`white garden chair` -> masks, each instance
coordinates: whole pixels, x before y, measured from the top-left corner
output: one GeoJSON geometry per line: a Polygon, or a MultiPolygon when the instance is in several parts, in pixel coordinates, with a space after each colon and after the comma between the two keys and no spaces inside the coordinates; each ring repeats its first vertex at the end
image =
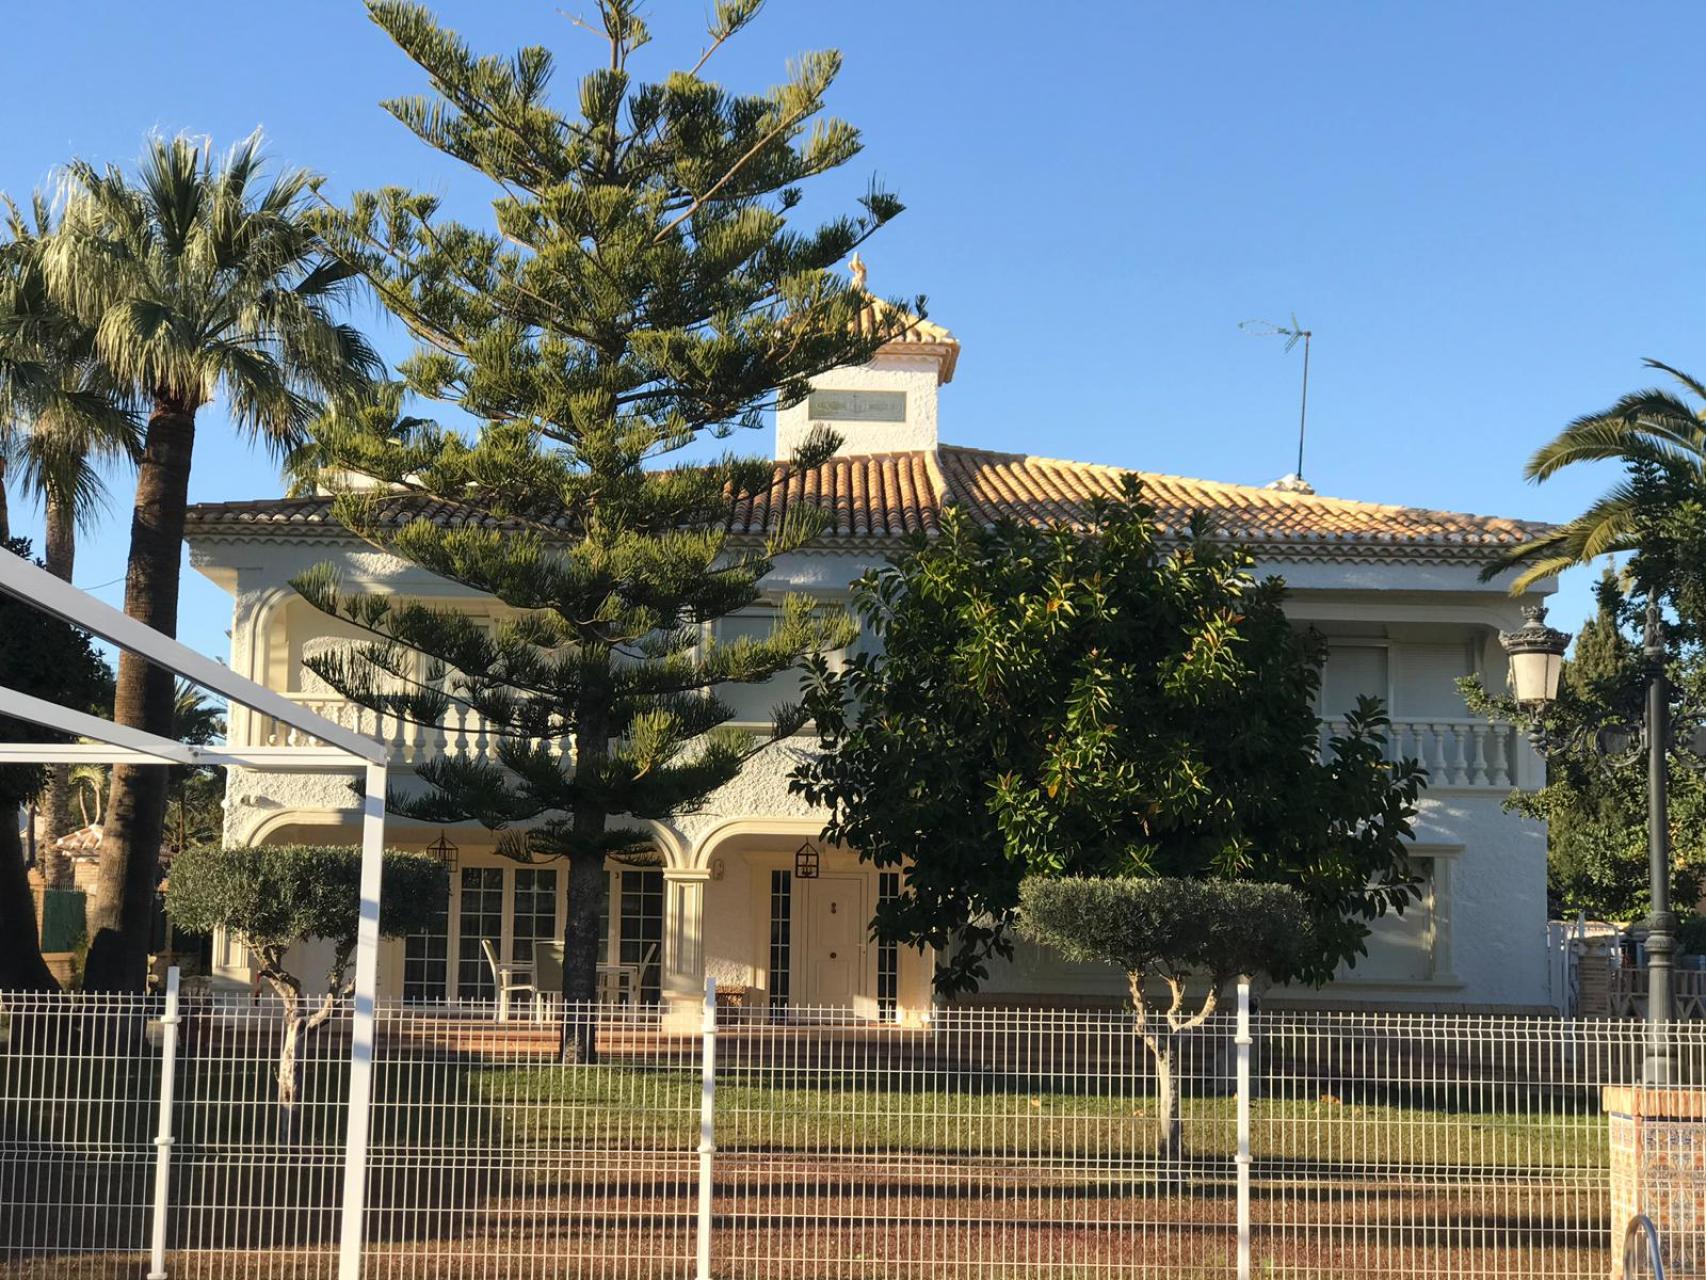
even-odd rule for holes
{"type": "Polygon", "coordinates": [[[492,973],[497,995],[496,1021],[503,1022],[509,1021],[510,1004],[512,995],[519,993],[537,996],[537,988],[532,979],[531,970],[525,966],[506,965],[500,962],[494,944],[488,939],[481,939],[480,946],[485,959],[492,973]]]}

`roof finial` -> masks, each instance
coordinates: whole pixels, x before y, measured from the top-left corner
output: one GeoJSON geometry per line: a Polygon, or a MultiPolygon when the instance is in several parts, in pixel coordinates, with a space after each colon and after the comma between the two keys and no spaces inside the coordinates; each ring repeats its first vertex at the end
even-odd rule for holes
{"type": "Polygon", "coordinates": [[[852,285],[854,289],[862,292],[866,289],[867,267],[856,250],[849,263],[852,285]]]}

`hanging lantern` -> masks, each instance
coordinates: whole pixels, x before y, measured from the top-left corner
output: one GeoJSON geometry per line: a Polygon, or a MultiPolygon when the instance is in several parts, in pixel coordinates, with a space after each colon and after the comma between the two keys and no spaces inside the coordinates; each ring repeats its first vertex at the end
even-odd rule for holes
{"type": "Polygon", "coordinates": [[[425,851],[432,856],[448,870],[454,871],[457,866],[459,850],[457,845],[450,840],[442,829],[437,838],[426,847],[425,851]]]}
{"type": "Polygon", "coordinates": [[[815,879],[819,877],[820,853],[816,846],[809,841],[801,845],[794,856],[794,876],[798,879],[815,879]]]}

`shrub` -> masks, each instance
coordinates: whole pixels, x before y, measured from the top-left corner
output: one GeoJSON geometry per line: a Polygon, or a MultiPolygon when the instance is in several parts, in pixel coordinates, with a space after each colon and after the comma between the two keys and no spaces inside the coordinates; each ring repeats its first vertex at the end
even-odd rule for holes
{"type": "Polygon", "coordinates": [[[1298,890],[1279,884],[1167,878],[1032,878],[1020,885],[1019,934],[1053,949],[1070,961],[1110,963],[1126,973],[1138,1033],[1156,1065],[1158,1146],[1163,1155],[1178,1156],[1182,1150],[1182,1114],[1174,1075],[1179,1036],[1202,1025],[1214,1012],[1222,989],[1231,979],[1263,975],[1282,980],[1311,954],[1312,919],[1307,900],[1298,890]],[[1154,976],[1164,980],[1169,998],[1165,1006],[1150,1007],[1145,984],[1154,976]],[[1194,1012],[1186,1006],[1189,983],[1206,981],[1207,989],[1194,1012]]]}
{"type": "MultiPolygon", "coordinates": [[[[283,1036],[277,1070],[281,1139],[294,1138],[299,1080],[298,1057],[301,1041],[325,1023],[351,988],[350,961],[354,951],[359,914],[361,857],[358,849],[345,846],[267,845],[230,848],[192,846],[172,860],[166,908],[177,928],[202,934],[221,928],[250,950],[282,1005],[283,1036]],[[334,959],[316,1003],[305,1003],[303,980],[284,967],[289,948],[318,937],[333,943],[334,959]]],[[[386,851],[383,864],[380,933],[394,938],[426,930],[445,908],[449,875],[441,862],[421,854],[386,851]]]]}

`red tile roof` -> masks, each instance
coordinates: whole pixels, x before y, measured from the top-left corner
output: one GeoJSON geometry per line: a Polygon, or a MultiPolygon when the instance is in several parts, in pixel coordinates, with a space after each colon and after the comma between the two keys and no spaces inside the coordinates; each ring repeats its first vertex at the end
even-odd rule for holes
{"type": "MultiPolygon", "coordinates": [[[[761,535],[778,527],[790,506],[805,502],[830,513],[822,543],[842,546],[936,530],[942,506],[953,501],[985,525],[1006,518],[1037,523],[1081,521],[1088,499],[1116,494],[1125,469],[943,445],[939,450],[837,458],[812,471],[791,473],[778,466],[778,486],[769,494],[734,506],[729,527],[737,534],[761,535]]],[[[1399,558],[1485,560],[1489,551],[1524,542],[1549,527],[1535,522],[1354,501],[1137,471],[1164,532],[1181,533],[1193,512],[1207,512],[1227,538],[1318,558],[1360,553],[1399,558]]],[[[199,504],[189,510],[188,537],[336,537],[343,532],[330,517],[330,498],[316,497],[199,504]]],[[[425,499],[397,503],[396,523],[424,515],[444,523],[498,523],[474,509],[425,499]]]]}

